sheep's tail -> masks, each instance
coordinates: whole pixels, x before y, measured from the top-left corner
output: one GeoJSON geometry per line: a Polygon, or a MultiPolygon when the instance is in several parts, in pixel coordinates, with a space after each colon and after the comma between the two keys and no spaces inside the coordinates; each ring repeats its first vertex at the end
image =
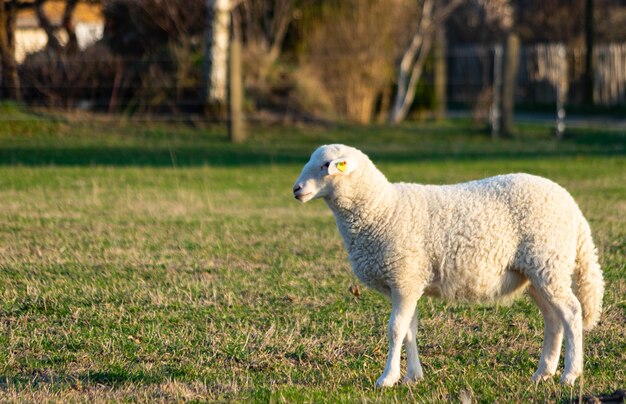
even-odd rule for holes
{"type": "Polygon", "coordinates": [[[602,310],[602,302],[604,291],[604,283],[602,271],[598,262],[597,251],[593,242],[590,229],[587,222],[584,218],[579,228],[577,247],[577,253],[574,274],[574,287],[575,293],[581,304],[583,315],[583,330],[590,330],[596,325],[600,318],[602,310]]]}

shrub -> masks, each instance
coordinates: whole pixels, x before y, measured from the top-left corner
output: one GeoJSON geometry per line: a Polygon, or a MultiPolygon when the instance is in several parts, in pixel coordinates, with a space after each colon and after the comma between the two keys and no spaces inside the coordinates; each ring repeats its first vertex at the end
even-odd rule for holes
{"type": "Polygon", "coordinates": [[[305,62],[319,77],[330,97],[337,113],[349,120],[361,123],[368,123],[373,116],[375,103],[385,86],[390,83],[394,75],[394,61],[404,41],[403,34],[398,27],[405,26],[404,21],[412,12],[409,6],[404,6],[399,1],[398,6],[391,7],[385,0],[348,0],[322,6],[316,22],[312,23],[309,34],[305,41],[305,62]]]}
{"type": "Polygon", "coordinates": [[[111,93],[111,89],[116,70],[115,58],[103,44],[99,43],[73,54],[58,53],[51,50],[44,50],[28,55],[20,67],[19,71],[24,101],[31,104],[64,108],[88,108],[93,109],[104,108],[107,104],[111,93]]]}

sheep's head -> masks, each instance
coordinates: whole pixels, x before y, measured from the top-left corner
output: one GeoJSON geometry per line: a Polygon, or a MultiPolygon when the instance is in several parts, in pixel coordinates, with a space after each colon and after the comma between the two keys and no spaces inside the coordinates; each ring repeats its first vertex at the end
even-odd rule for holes
{"type": "Polygon", "coordinates": [[[340,181],[344,183],[351,180],[359,166],[364,155],[357,149],[343,145],[334,144],[321,146],[312,154],[310,159],[303,169],[293,188],[294,197],[304,203],[313,199],[331,196],[337,187],[340,181]]]}

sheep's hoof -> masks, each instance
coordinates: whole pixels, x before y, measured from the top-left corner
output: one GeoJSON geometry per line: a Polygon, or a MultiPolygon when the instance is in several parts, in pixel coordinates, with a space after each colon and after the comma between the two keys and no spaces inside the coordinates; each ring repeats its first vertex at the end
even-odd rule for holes
{"type": "Polygon", "coordinates": [[[568,373],[564,373],[560,380],[560,383],[567,386],[572,386],[576,383],[575,382],[579,375],[579,373],[574,372],[570,372],[568,373]]]}
{"type": "Polygon", "coordinates": [[[423,379],[423,377],[417,376],[411,376],[407,375],[403,378],[402,383],[403,384],[413,384],[423,379]]]}
{"type": "Polygon", "coordinates": [[[396,384],[400,378],[399,375],[384,375],[380,376],[376,382],[376,387],[379,388],[390,387],[396,384]]]}
{"type": "Polygon", "coordinates": [[[531,379],[533,383],[537,384],[545,380],[547,380],[551,379],[554,375],[554,373],[551,373],[547,371],[541,371],[537,370],[533,375],[531,379]]]}

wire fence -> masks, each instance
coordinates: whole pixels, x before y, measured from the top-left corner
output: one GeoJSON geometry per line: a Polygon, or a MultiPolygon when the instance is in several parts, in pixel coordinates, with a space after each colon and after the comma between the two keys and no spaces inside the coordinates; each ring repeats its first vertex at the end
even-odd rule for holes
{"type": "MultiPolygon", "coordinates": [[[[120,59],[96,46],[73,56],[55,56],[44,52],[28,55],[20,66],[20,90],[25,104],[32,107],[58,109],[68,111],[86,111],[106,114],[115,113],[159,120],[175,120],[186,115],[198,115],[209,121],[216,117],[205,114],[205,86],[197,53],[179,50],[176,58],[153,55],[146,58],[120,59]]],[[[521,49],[515,96],[517,104],[576,104],[583,101],[584,48],[568,48],[561,44],[536,44],[521,49]]],[[[502,48],[497,46],[467,45],[450,47],[447,51],[447,102],[456,106],[461,105],[487,117],[497,94],[493,89],[498,87],[498,65],[501,61],[502,48]]],[[[626,106],[626,43],[597,46],[594,51],[594,103],[603,107],[626,106]]],[[[432,74],[424,74],[424,81],[432,80],[432,74]]],[[[0,120],[11,119],[0,115],[0,120]]],[[[277,91],[273,96],[280,96],[277,91]]]]}
{"type": "MultiPolygon", "coordinates": [[[[566,103],[579,104],[583,98],[584,48],[568,48],[561,44],[538,44],[523,47],[520,56],[516,90],[516,102],[527,104],[549,104],[556,103],[559,97],[559,91],[566,91],[566,103]]],[[[496,62],[495,56],[497,47],[491,46],[470,45],[450,48],[447,55],[448,71],[448,100],[455,103],[474,104],[480,103],[482,98],[490,98],[494,81],[496,79],[494,66],[496,62]]],[[[626,44],[610,44],[598,46],[594,49],[593,61],[594,69],[594,104],[607,107],[626,105],[626,44]]]]}

